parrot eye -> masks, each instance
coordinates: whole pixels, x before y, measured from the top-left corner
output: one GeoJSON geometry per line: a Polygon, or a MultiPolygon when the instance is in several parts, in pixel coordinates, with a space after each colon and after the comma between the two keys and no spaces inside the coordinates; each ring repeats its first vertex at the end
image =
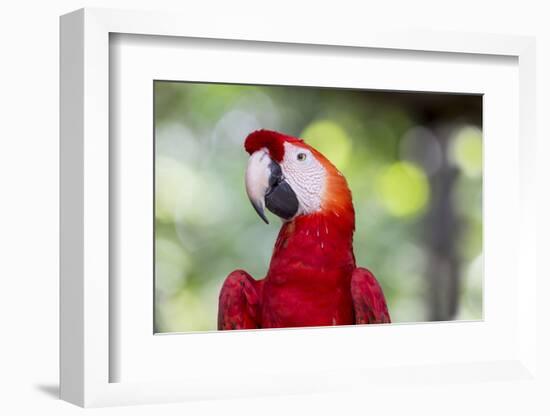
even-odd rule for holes
{"type": "Polygon", "coordinates": [[[306,158],[306,154],[304,153],[300,153],[297,155],[297,159],[300,161],[304,161],[306,158]]]}

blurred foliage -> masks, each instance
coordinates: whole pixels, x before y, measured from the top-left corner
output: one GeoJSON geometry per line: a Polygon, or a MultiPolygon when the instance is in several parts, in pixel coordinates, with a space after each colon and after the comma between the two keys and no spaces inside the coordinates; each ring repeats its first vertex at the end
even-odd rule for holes
{"type": "Polygon", "coordinates": [[[301,137],[328,157],[346,176],[354,197],[357,228],[354,241],[357,263],[372,270],[383,285],[393,322],[414,322],[428,320],[430,306],[428,269],[430,256],[427,238],[438,223],[425,220],[434,198],[434,181],[447,163],[457,170],[457,178],[449,195],[453,213],[459,220],[460,228],[452,236],[459,265],[458,313],[448,319],[482,319],[482,226],[481,203],[482,141],[477,104],[479,97],[450,95],[383,92],[296,87],[202,84],[156,81],[155,86],[155,203],[156,207],[155,248],[155,324],[157,332],[178,332],[216,329],[217,299],[223,280],[234,269],[243,268],[257,278],[265,276],[280,223],[277,219],[265,226],[251,207],[244,189],[244,172],[248,157],[243,148],[244,137],[255,129],[266,128],[301,137]],[[473,101],[473,118],[464,117],[464,107],[473,101]]]}

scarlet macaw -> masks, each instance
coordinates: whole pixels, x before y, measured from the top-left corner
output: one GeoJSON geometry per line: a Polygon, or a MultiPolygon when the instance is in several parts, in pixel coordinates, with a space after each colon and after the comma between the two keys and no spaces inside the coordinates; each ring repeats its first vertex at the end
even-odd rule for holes
{"type": "Polygon", "coordinates": [[[266,223],[265,208],[282,219],[283,223],[276,242],[267,274],[262,280],[256,280],[243,270],[236,270],[229,274],[224,283],[219,297],[218,326],[219,330],[238,329],[391,323],[383,292],[375,277],[369,270],[356,266],[353,248],[353,235],[355,228],[355,216],[351,193],[344,176],[326,157],[300,139],[269,130],[258,130],[248,135],[245,141],[245,149],[250,155],[245,176],[246,191],[255,210],[266,223]]]}

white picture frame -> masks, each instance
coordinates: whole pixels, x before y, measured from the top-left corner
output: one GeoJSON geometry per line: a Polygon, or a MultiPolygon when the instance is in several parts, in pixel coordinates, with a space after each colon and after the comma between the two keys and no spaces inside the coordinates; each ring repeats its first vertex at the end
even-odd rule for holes
{"type": "MultiPolygon", "coordinates": [[[[536,200],[530,179],[534,170],[535,43],[533,38],[499,35],[361,30],[327,35],[323,28],[313,26],[307,33],[297,28],[278,29],[274,24],[257,24],[247,27],[245,33],[237,32],[230,22],[205,27],[188,16],[160,13],[91,9],[83,9],[61,17],[61,386],[60,394],[63,399],[81,406],[98,406],[176,401],[205,398],[325,391],[353,385],[380,383],[415,383],[434,379],[479,382],[485,380],[523,380],[536,375],[534,320],[524,318],[536,315],[535,290],[536,284],[535,206],[536,200]],[[383,339],[377,347],[381,352],[421,334],[431,339],[434,325],[444,338],[486,337],[491,324],[497,341],[504,336],[508,342],[489,358],[490,348],[476,356],[475,349],[455,362],[444,354],[426,362],[420,353],[378,362],[366,360],[354,367],[329,361],[315,368],[300,367],[304,360],[298,360],[285,367],[273,360],[277,368],[239,368],[240,378],[215,365],[198,367],[187,375],[173,368],[178,377],[166,377],[166,372],[157,374],[150,368],[143,377],[121,377],[112,371],[127,350],[112,347],[121,327],[113,322],[117,305],[113,293],[118,290],[110,279],[115,263],[109,246],[115,219],[112,214],[111,174],[117,170],[116,161],[110,154],[110,69],[110,38],[112,34],[162,36],[158,40],[180,38],[222,39],[226,42],[275,42],[283,50],[297,44],[304,48],[325,46],[335,50],[370,50],[408,51],[446,55],[467,54],[474,63],[477,56],[504,56],[517,59],[518,109],[506,122],[515,128],[499,156],[512,158],[518,144],[517,166],[507,173],[520,184],[511,194],[518,203],[511,208],[514,242],[503,248],[510,256],[512,278],[501,294],[514,305],[509,313],[514,327],[502,327],[498,317],[490,317],[484,322],[459,326],[442,323],[426,326],[398,326],[389,333],[384,327],[370,327],[368,336],[383,339]],[[517,282],[517,270],[522,270],[522,279],[517,291],[511,290],[517,282]],[[262,375],[249,381],[245,374],[262,375]]],[[[260,342],[253,332],[202,335],[195,348],[213,354],[222,334],[227,347],[236,351],[253,342],[258,349],[282,342],[305,344],[313,342],[324,345],[336,336],[342,340],[331,348],[355,345],[367,335],[363,328],[346,327],[331,333],[321,330],[264,331],[260,342]]],[[[168,349],[178,348],[197,334],[185,334],[185,340],[151,334],[155,344],[173,344],[168,349]]],[[[504,169],[496,162],[493,169],[504,169]]],[[[135,338],[138,345],[147,343],[135,338]]],[[[422,88],[431,88],[428,81],[422,88]]],[[[129,365],[137,365],[135,358],[129,365]]]]}

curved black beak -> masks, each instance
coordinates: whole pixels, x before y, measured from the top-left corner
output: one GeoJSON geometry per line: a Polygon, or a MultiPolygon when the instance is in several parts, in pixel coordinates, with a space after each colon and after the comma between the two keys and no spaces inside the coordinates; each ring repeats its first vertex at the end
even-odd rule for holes
{"type": "Polygon", "coordinates": [[[280,165],[272,160],[269,166],[270,170],[269,187],[265,195],[265,206],[274,214],[286,220],[291,219],[298,212],[299,203],[295,193],[288,183],[284,179],[280,165]]]}
{"type": "Polygon", "coordinates": [[[269,223],[264,212],[264,208],[268,209],[274,214],[286,220],[290,219],[295,216],[298,211],[299,203],[296,195],[284,178],[280,165],[271,159],[266,150],[260,150],[251,155],[248,165],[245,178],[247,194],[255,210],[265,223],[269,223]]]}

